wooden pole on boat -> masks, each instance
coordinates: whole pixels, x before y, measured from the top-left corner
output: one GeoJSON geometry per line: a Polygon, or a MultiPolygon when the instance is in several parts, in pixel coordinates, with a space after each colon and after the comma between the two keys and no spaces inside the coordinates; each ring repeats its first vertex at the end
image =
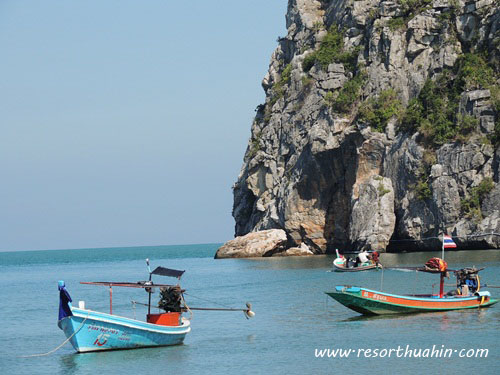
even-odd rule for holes
{"type": "Polygon", "coordinates": [[[440,275],[440,287],[439,298],[443,298],[444,294],[444,282],[445,272],[441,272],[440,275]]]}
{"type": "MultiPolygon", "coordinates": [[[[148,291],[148,315],[150,315],[151,303],[151,295],[152,289],[150,288],[145,289],[148,291]]],[[[151,281],[151,275],[150,273],[149,281],[151,281]]]]}
{"type": "Polygon", "coordinates": [[[244,312],[246,318],[249,319],[255,316],[255,312],[251,311],[252,306],[248,301],[246,304],[247,309],[229,308],[213,308],[193,307],[189,307],[189,310],[210,311],[240,311],[244,312]]]}
{"type": "MultiPolygon", "coordinates": [[[[192,307],[186,307],[183,311],[195,310],[204,311],[240,311],[244,312],[247,318],[251,318],[255,316],[255,312],[254,312],[250,309],[252,308],[251,303],[247,302],[246,305],[247,309],[229,308],[214,308],[192,307]]],[[[139,302],[135,301],[131,301],[134,305],[137,304],[147,306],[149,305],[139,302]]]]}
{"type": "Polygon", "coordinates": [[[110,290],[109,288],[110,294],[110,315],[112,315],[112,287],[110,284],[110,290]]]}
{"type": "MultiPolygon", "coordinates": [[[[150,315],[151,303],[151,288],[145,290],[149,291],[148,292],[148,316],[150,315]]],[[[149,259],[148,257],[146,260],[147,266],[149,273],[149,281],[151,285],[152,276],[152,273],[150,268],[149,259]]]]}
{"type": "Polygon", "coordinates": [[[190,310],[209,311],[241,311],[245,312],[252,311],[247,308],[248,309],[229,308],[211,308],[193,307],[189,307],[190,310]]]}
{"type": "MultiPolygon", "coordinates": [[[[440,275],[440,287],[439,298],[443,298],[444,294],[444,282],[445,272],[441,272],[440,275]]],[[[444,262],[444,241],[445,231],[443,228],[442,237],[442,256],[441,258],[444,262]]]]}
{"type": "MultiPolygon", "coordinates": [[[[444,282],[445,272],[441,272],[440,277],[440,287],[439,298],[443,298],[444,294],[444,282]]],[[[442,258],[441,258],[444,262],[444,240],[445,232],[443,229],[442,236],[442,258]]]]}

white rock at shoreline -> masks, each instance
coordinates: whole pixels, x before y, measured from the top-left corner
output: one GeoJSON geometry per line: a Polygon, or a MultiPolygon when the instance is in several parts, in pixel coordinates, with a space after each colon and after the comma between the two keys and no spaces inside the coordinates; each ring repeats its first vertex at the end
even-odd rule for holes
{"type": "Polygon", "coordinates": [[[215,255],[215,259],[226,258],[235,258],[260,257],[270,255],[275,252],[280,252],[286,248],[287,238],[285,231],[280,229],[271,229],[262,231],[248,233],[246,235],[237,237],[227,242],[221,247],[217,251],[215,255]]]}
{"type": "Polygon", "coordinates": [[[300,247],[293,247],[286,250],[285,251],[273,254],[272,256],[307,256],[314,255],[314,254],[305,243],[301,243],[300,247]]]}

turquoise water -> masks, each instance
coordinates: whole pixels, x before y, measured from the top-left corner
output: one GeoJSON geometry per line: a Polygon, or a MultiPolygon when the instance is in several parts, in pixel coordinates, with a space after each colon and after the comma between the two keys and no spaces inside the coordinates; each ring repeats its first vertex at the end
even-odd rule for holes
{"type": "MultiPolygon", "coordinates": [[[[500,325],[500,304],[488,309],[387,317],[364,318],[331,300],[323,293],[339,284],[359,285],[395,293],[423,293],[437,290],[437,276],[390,270],[346,274],[329,272],[333,258],[329,256],[294,258],[213,260],[218,244],[200,245],[40,251],[0,253],[0,322],[0,369],[2,374],[92,374],[101,373],[143,374],[268,373],[276,374],[371,373],[419,373],[430,371],[445,374],[471,372],[481,374],[499,372],[498,336],[500,325]],[[147,279],[145,257],[151,258],[152,267],[162,266],[186,270],[181,283],[187,291],[186,299],[191,306],[242,307],[249,300],[257,316],[249,321],[240,312],[194,312],[191,331],[182,346],[97,353],[75,354],[70,344],[47,356],[28,358],[19,356],[48,352],[66,340],[57,326],[58,302],[57,280],[64,279],[74,301],[85,300],[88,309],[109,311],[109,294],[105,287],[81,285],[79,281],[136,281],[147,279]],[[449,358],[398,358],[395,351],[390,358],[372,358],[356,357],[359,349],[396,349],[408,346],[412,349],[446,348],[459,351],[463,349],[488,349],[488,358],[459,358],[458,353],[449,358]],[[348,358],[315,358],[315,349],[356,349],[348,358]],[[217,302],[207,302],[199,297],[217,302]]],[[[500,285],[500,251],[468,251],[445,254],[450,268],[473,265],[486,268],[482,273],[482,284],[500,285]]],[[[131,300],[147,302],[147,294],[141,291],[113,288],[113,313],[143,319],[146,307],[132,308],[131,300]]],[[[437,253],[383,254],[382,261],[385,265],[420,265],[437,253]]],[[[494,296],[499,296],[500,289],[490,289],[494,296]]]]}

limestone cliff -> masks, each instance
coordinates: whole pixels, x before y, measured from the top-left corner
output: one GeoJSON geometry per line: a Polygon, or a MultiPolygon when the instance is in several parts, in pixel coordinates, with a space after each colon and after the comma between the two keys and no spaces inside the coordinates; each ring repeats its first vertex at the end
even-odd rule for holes
{"type": "Polygon", "coordinates": [[[391,1],[369,0],[289,0],[286,18],[287,35],[278,39],[278,46],[272,56],[268,72],[262,82],[266,95],[265,103],[258,106],[241,172],[234,186],[234,216],[237,236],[264,229],[284,229],[290,246],[300,246],[304,243],[316,254],[340,248],[384,250],[387,246],[402,250],[435,248],[437,243],[420,239],[437,236],[443,229],[456,237],[461,248],[500,247],[500,237],[482,234],[500,232],[500,146],[499,103],[500,12],[498,0],[401,0],[391,1]]]}

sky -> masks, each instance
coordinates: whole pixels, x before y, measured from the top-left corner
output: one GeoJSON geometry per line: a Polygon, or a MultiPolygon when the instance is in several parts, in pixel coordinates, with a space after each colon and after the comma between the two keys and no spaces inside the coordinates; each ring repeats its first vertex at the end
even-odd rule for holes
{"type": "Polygon", "coordinates": [[[256,0],[250,1],[96,0],[0,0],[0,245],[0,251],[184,244],[225,242],[234,236],[232,187],[240,171],[256,107],[266,99],[260,83],[267,70],[278,36],[286,34],[285,19],[287,0],[256,0]]]}

